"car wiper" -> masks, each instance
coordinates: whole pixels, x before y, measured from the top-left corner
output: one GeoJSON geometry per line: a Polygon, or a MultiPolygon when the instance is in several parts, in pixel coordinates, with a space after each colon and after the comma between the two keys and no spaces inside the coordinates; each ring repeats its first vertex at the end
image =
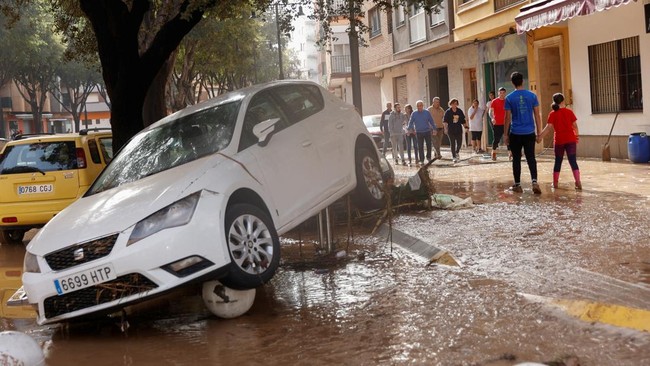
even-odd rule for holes
{"type": "Polygon", "coordinates": [[[17,173],[34,172],[38,172],[44,175],[46,175],[46,173],[37,167],[29,166],[17,166],[10,168],[6,168],[1,171],[0,174],[13,174],[17,173]]]}

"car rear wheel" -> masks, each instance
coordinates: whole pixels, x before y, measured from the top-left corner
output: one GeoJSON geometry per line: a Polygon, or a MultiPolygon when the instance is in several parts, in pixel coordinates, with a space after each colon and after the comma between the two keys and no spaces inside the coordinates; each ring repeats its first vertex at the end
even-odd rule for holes
{"type": "Polygon", "coordinates": [[[1,230],[0,241],[4,244],[22,244],[24,237],[26,231],[18,229],[12,229],[8,230],[1,230]]]}
{"type": "Polygon", "coordinates": [[[227,248],[232,262],[227,276],[220,280],[224,285],[236,289],[249,289],[257,287],[269,281],[273,276],[279,265],[280,255],[280,247],[278,235],[271,220],[264,211],[251,204],[235,204],[227,209],[225,224],[227,248]]]}
{"type": "Polygon", "coordinates": [[[354,192],[353,198],[357,207],[363,210],[371,210],[383,207],[385,198],[384,187],[384,183],[382,177],[380,165],[376,153],[366,148],[359,148],[356,159],[356,170],[357,186],[354,192]]]}

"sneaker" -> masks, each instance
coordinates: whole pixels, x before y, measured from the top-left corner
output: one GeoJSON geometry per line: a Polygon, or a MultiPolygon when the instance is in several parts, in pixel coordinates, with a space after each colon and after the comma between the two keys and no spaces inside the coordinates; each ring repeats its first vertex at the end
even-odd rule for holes
{"type": "Polygon", "coordinates": [[[523,191],[523,190],[521,186],[522,185],[516,184],[509,188],[510,191],[517,193],[522,193],[523,191]]]}
{"type": "Polygon", "coordinates": [[[582,187],[581,182],[575,182],[575,189],[578,190],[582,190],[582,187]]]}
{"type": "Polygon", "coordinates": [[[540,194],[542,193],[539,185],[537,182],[533,182],[532,185],[532,189],[534,194],[540,194]]]}

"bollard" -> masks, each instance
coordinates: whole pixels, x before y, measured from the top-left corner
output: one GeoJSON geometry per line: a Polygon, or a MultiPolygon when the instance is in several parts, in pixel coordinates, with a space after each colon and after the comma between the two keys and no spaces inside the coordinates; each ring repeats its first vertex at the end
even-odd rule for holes
{"type": "Polygon", "coordinates": [[[2,365],[24,365],[28,366],[41,365],[45,365],[45,360],[43,352],[41,348],[33,338],[24,333],[16,331],[7,331],[3,332],[0,332],[0,360],[2,365]]]}

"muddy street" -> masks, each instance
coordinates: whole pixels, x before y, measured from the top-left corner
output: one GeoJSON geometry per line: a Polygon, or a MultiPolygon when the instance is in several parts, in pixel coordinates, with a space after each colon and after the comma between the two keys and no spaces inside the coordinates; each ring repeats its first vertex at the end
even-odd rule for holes
{"type": "MultiPolygon", "coordinates": [[[[338,256],[319,254],[310,228],[295,232],[283,241],[283,262],[273,281],[258,290],[253,308],[246,315],[230,320],[217,319],[204,308],[198,288],[158,300],[153,306],[141,307],[128,317],[128,331],[121,331],[119,317],[99,323],[37,326],[27,310],[13,314],[3,313],[0,330],[18,330],[33,336],[43,348],[48,365],[193,365],[197,364],[292,365],[514,365],[525,361],[575,365],[650,365],[650,207],[650,170],[647,164],[580,160],[584,190],[576,193],[567,166],[562,172],[559,189],[550,189],[552,159],[541,156],[538,166],[543,194],[533,195],[524,163],[521,195],[506,191],[512,180],[508,159],[494,163],[475,158],[453,165],[448,161],[436,162],[429,170],[439,192],[473,199],[474,207],[460,210],[415,210],[399,212],[392,221],[393,227],[453,254],[461,266],[440,265],[371,233],[372,225],[355,226],[350,244],[346,225],[335,227],[338,256]]],[[[0,267],[7,270],[21,267],[25,248],[0,245],[0,267]]],[[[399,166],[394,168],[399,181],[407,179],[417,169],[399,166]]]]}

